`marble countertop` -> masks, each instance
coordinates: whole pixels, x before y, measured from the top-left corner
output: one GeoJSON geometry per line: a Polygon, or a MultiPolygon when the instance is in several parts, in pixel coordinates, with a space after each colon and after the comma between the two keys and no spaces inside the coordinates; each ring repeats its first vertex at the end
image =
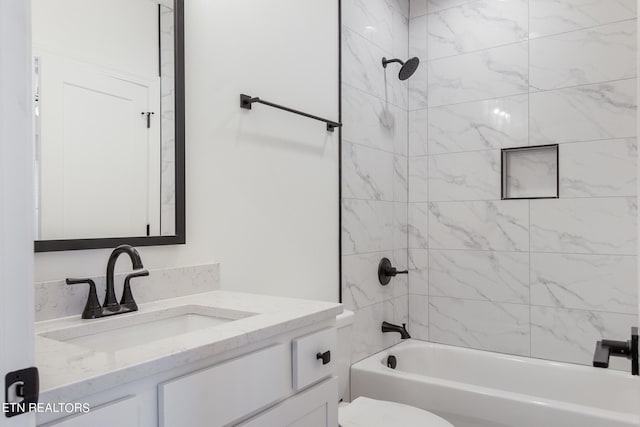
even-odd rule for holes
{"type": "Polygon", "coordinates": [[[331,318],[342,312],[342,304],[223,291],[214,291],[158,301],[139,305],[139,311],[100,319],[84,320],[77,316],[35,323],[36,364],[40,374],[40,401],[45,402],[70,402],[99,391],[192,363],[300,328],[306,327],[331,318]],[[182,306],[193,306],[201,309],[211,309],[222,317],[240,318],[230,322],[150,342],[143,345],[120,348],[114,347],[114,351],[99,351],[71,343],[67,343],[45,336],[53,331],[58,335],[81,325],[97,332],[108,326],[107,322],[117,321],[126,326],[128,316],[138,316],[143,315],[152,320],[165,318],[168,312],[182,306]]]}

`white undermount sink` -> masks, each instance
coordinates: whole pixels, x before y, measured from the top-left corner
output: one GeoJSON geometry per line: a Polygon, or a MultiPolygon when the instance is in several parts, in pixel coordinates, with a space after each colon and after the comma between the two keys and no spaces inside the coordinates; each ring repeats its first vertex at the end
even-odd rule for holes
{"type": "Polygon", "coordinates": [[[84,320],[81,324],[43,332],[38,335],[46,338],[98,351],[111,352],[138,346],[188,333],[221,325],[253,315],[253,313],[240,312],[195,305],[185,305],[168,309],[146,312],[142,311],[118,315],[92,320],[84,320]]]}

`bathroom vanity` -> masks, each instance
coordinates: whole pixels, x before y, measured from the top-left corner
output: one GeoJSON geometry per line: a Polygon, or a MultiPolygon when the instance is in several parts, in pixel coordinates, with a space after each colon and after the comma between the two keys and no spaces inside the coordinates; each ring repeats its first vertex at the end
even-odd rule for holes
{"type": "Polygon", "coordinates": [[[87,413],[40,413],[38,426],[68,427],[98,425],[109,419],[109,424],[123,427],[240,425],[245,426],[337,426],[338,379],[333,375],[336,349],[335,316],[343,311],[341,304],[220,291],[199,294],[142,304],[137,312],[99,319],[84,320],[77,316],[36,323],[36,362],[40,372],[40,403],[88,403],[92,409],[87,413]]]}

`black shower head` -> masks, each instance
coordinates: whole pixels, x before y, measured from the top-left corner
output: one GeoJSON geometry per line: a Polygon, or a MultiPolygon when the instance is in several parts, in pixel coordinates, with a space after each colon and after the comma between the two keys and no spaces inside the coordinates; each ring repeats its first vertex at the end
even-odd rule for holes
{"type": "Polygon", "coordinates": [[[405,62],[399,59],[387,59],[383,56],[382,61],[383,68],[386,68],[387,64],[395,62],[400,63],[402,66],[397,77],[401,80],[405,80],[412,76],[418,67],[419,65],[419,58],[415,57],[409,59],[405,62]]]}
{"type": "Polygon", "coordinates": [[[420,61],[417,57],[413,57],[406,61],[399,71],[399,80],[405,80],[412,76],[417,69],[420,61]]]}

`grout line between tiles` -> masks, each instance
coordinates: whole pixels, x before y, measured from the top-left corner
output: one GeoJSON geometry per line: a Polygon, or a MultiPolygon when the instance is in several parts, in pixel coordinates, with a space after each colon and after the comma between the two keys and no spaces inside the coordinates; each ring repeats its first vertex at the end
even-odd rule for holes
{"type": "Polygon", "coordinates": [[[505,203],[529,201],[539,202],[550,201],[580,200],[607,199],[636,199],[636,195],[630,196],[614,195],[616,196],[593,196],[575,197],[547,198],[543,198],[537,199],[533,198],[515,199],[481,199],[447,200],[432,200],[428,203],[459,203],[482,202],[505,202],[505,203]]]}
{"type": "MultiPolygon", "coordinates": [[[[621,142],[630,139],[637,139],[636,135],[631,136],[621,136],[608,138],[604,138],[584,140],[577,140],[562,142],[555,142],[561,147],[567,145],[582,144],[602,142],[621,142]]],[[[513,148],[515,147],[504,146],[506,147],[490,147],[479,149],[472,149],[455,151],[445,152],[439,152],[431,154],[423,154],[412,156],[415,157],[424,157],[448,155],[467,153],[473,153],[491,151],[498,151],[504,149],[513,148]]],[[[542,144],[530,145],[530,138],[528,135],[528,147],[534,148],[540,145],[548,145],[546,144],[542,144]]],[[[589,198],[593,196],[585,196],[589,198]]],[[[531,131],[527,130],[528,134],[531,131]]],[[[528,117],[528,111],[527,113],[527,119],[528,117]]]]}
{"type": "Polygon", "coordinates": [[[427,10],[426,15],[430,15],[439,13],[445,11],[450,10],[464,6],[470,3],[474,3],[480,0],[466,0],[459,4],[452,6],[450,6],[435,10],[431,12],[429,10],[428,3],[427,5],[427,10]]]}
{"type": "MultiPolygon", "coordinates": [[[[627,312],[604,310],[581,308],[575,308],[562,306],[558,306],[535,304],[529,304],[517,302],[509,302],[494,300],[455,297],[443,295],[429,295],[430,298],[449,300],[462,301],[477,302],[491,304],[499,304],[512,306],[544,308],[553,310],[582,312],[591,313],[601,313],[617,315],[624,315],[631,316],[635,315],[635,312],[627,312]]],[[[529,310],[529,318],[531,321],[531,310],[529,310]]]]}
{"type": "Polygon", "coordinates": [[[619,79],[602,81],[562,87],[549,89],[538,89],[533,91],[512,93],[495,97],[468,100],[446,104],[440,104],[427,107],[426,109],[446,107],[477,102],[488,101],[522,95],[532,95],[550,92],[557,92],[569,89],[574,89],[592,86],[610,84],[626,81],[637,81],[638,77],[636,75],[635,77],[631,77],[619,79]]]}
{"type": "Polygon", "coordinates": [[[394,108],[402,111],[404,107],[388,100],[387,98],[382,98],[363,89],[357,87],[343,80],[342,84],[343,88],[346,87],[350,89],[361,93],[367,96],[375,99],[379,101],[387,107],[391,106],[394,108]]]}
{"type": "Polygon", "coordinates": [[[398,153],[381,148],[358,142],[353,142],[352,140],[343,138],[343,142],[346,142],[352,145],[378,151],[384,153],[396,156],[407,157],[409,157],[408,156],[404,154],[398,153]]]}
{"type": "MultiPolygon", "coordinates": [[[[476,249],[462,248],[441,248],[437,247],[423,248],[415,248],[411,247],[408,249],[417,250],[423,249],[431,251],[447,251],[470,252],[502,253],[521,254],[525,254],[529,251],[521,250],[522,251],[514,250],[507,250],[485,249],[480,248],[476,249]]],[[[611,253],[582,253],[572,252],[550,251],[544,251],[534,250],[528,252],[532,254],[567,255],[578,256],[597,256],[620,257],[636,257],[636,254],[622,253],[623,254],[611,253]]]]}
{"type": "Polygon", "coordinates": [[[527,31],[527,36],[523,37],[522,39],[503,44],[493,45],[482,48],[458,53],[451,55],[442,56],[435,58],[427,58],[428,63],[453,58],[464,55],[471,54],[518,44],[526,42],[535,42],[539,40],[543,40],[563,35],[584,31],[591,30],[595,28],[604,27],[611,25],[627,22],[635,21],[638,18],[628,18],[625,19],[583,28],[557,33],[531,38],[530,35],[530,31],[527,31]]]}
{"type": "MultiPolygon", "coordinates": [[[[343,26],[353,33],[357,35],[375,47],[380,50],[387,56],[393,57],[393,28],[391,28],[391,51],[390,51],[376,43],[360,33],[358,29],[354,28],[349,24],[343,22],[343,26]]],[[[390,24],[393,26],[393,17],[392,15],[390,24]]],[[[393,10],[392,13],[393,15],[393,10]]]]}

